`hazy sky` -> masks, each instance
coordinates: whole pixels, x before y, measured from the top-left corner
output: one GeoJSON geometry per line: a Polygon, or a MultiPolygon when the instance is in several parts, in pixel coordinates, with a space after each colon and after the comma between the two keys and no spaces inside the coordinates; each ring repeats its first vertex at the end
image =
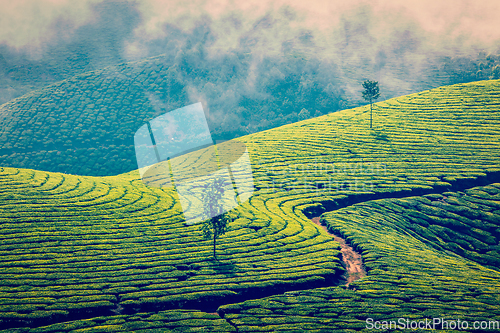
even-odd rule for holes
{"type": "MultiPolygon", "coordinates": [[[[439,69],[446,57],[464,56],[474,58],[481,51],[500,53],[500,0],[474,0],[311,0],[241,1],[225,0],[123,0],[115,1],[87,0],[0,0],[0,50],[10,64],[22,63],[21,57],[48,66],[61,73],[74,74],[72,69],[83,64],[82,71],[93,70],[114,64],[162,54],[173,60],[179,50],[189,48],[188,41],[202,42],[207,59],[235,50],[240,54],[249,53],[253,57],[246,84],[252,86],[253,72],[265,58],[284,59],[297,56],[309,59],[313,58],[337,70],[344,89],[353,96],[358,95],[359,81],[368,78],[380,81],[387,96],[397,96],[447,83],[439,69]]],[[[10,79],[6,77],[0,90],[0,103],[26,92],[25,88],[13,88],[10,79]]],[[[36,80],[43,75],[30,72],[27,76],[36,80]]],[[[0,53],[0,70],[3,61],[0,53]]]]}
{"type": "MultiPolygon", "coordinates": [[[[447,40],[461,38],[464,43],[482,43],[491,45],[500,39],[500,21],[497,16],[500,11],[500,0],[420,0],[416,1],[390,0],[353,1],[337,0],[290,0],[260,1],[202,0],[186,1],[140,0],[130,2],[135,4],[142,18],[141,24],[135,28],[135,39],[126,42],[126,52],[138,52],[137,48],[143,40],[161,38],[164,33],[164,27],[167,22],[189,31],[200,18],[211,19],[215,27],[219,27],[220,47],[234,47],[238,37],[255,26],[256,22],[269,13],[280,13],[288,19],[287,27],[289,31],[283,31],[273,38],[289,38],[290,33],[305,29],[327,38],[342,26],[343,19],[357,15],[364,11],[370,11],[371,33],[380,37],[401,25],[414,25],[430,36],[446,36],[447,40]]],[[[72,31],[82,25],[90,23],[96,18],[91,6],[103,1],[95,0],[0,0],[0,42],[19,49],[26,47],[35,50],[56,37],[71,37],[72,31]]]]}

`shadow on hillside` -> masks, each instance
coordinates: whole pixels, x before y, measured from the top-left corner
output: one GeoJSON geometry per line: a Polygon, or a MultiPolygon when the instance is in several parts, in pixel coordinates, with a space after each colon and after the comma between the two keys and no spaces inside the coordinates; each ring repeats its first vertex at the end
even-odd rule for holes
{"type": "Polygon", "coordinates": [[[218,261],[214,260],[213,259],[211,268],[218,274],[222,274],[228,277],[233,277],[236,275],[236,271],[237,269],[234,263],[230,262],[218,261]]]}

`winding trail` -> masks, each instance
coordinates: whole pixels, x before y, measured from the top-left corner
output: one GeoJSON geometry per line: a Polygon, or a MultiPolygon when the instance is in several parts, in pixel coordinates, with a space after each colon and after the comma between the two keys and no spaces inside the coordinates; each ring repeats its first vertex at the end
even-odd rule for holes
{"type": "MultiPolygon", "coordinates": [[[[357,203],[380,199],[402,198],[409,197],[419,196],[432,193],[441,194],[448,191],[452,192],[461,191],[478,186],[484,186],[500,182],[500,171],[485,171],[485,175],[472,179],[464,179],[446,180],[450,185],[445,185],[435,186],[430,189],[424,189],[387,193],[375,193],[367,195],[360,195],[356,197],[348,197],[343,200],[338,200],[334,205],[330,206],[324,205],[324,209],[321,213],[313,210],[303,212],[311,221],[319,226],[335,239],[341,246],[342,259],[346,272],[344,275],[347,287],[352,282],[366,276],[366,272],[364,268],[361,255],[357,252],[342,238],[329,232],[327,228],[320,223],[320,216],[314,216],[323,213],[333,211],[353,205],[357,203]]],[[[441,180],[445,182],[444,176],[441,176],[441,180]]]]}
{"type": "Polygon", "coordinates": [[[340,244],[341,248],[342,259],[346,270],[344,277],[346,281],[346,287],[352,282],[366,276],[366,272],[363,266],[362,258],[360,254],[353,249],[350,245],[348,245],[344,239],[340,237],[329,232],[325,225],[320,224],[320,217],[314,217],[310,220],[319,226],[324,230],[330,235],[340,244]]]}

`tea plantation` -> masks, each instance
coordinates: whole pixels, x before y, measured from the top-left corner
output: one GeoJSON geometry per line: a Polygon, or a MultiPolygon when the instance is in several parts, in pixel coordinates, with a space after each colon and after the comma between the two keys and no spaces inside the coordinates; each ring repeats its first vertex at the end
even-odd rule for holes
{"type": "Polygon", "coordinates": [[[174,188],[149,188],[142,184],[136,171],[111,177],[92,177],[4,167],[0,169],[0,327],[21,332],[190,331],[238,332],[344,332],[364,330],[366,319],[382,320],[443,317],[448,319],[479,320],[500,320],[499,272],[500,198],[500,80],[448,86],[374,104],[374,130],[369,129],[369,106],[348,110],[242,137],[251,155],[255,192],[251,199],[236,209],[239,218],[229,225],[229,232],[218,240],[218,262],[211,260],[211,241],[205,241],[197,225],[186,225],[174,188]],[[336,241],[307,218],[322,215],[321,221],[333,232],[342,236],[362,253],[368,276],[345,287],[340,279],[343,272],[336,241]]]}
{"type": "Polygon", "coordinates": [[[322,221],[333,232],[341,235],[355,245],[362,254],[368,274],[364,279],[351,283],[348,290],[338,287],[292,292],[263,299],[223,306],[218,310],[242,332],[286,331],[304,327],[303,331],[339,332],[365,329],[368,317],[377,320],[396,321],[400,318],[410,319],[439,318],[468,321],[471,329],[474,321],[500,320],[500,271],[498,267],[500,228],[500,184],[496,183],[488,186],[472,188],[463,192],[448,192],[401,199],[381,199],[353,205],[324,215],[322,221]]]}
{"type": "Polygon", "coordinates": [[[81,177],[27,170],[3,168],[1,173],[2,191],[1,299],[2,305],[0,316],[4,325],[33,322],[39,324],[58,319],[89,316],[121,309],[126,313],[167,308],[196,308],[214,312],[222,302],[241,300],[260,295],[264,296],[291,289],[303,289],[309,286],[324,286],[333,283],[341,270],[336,243],[312,224],[306,224],[293,214],[294,201],[277,208],[272,198],[254,197],[249,205],[243,205],[238,209],[239,217],[231,226],[231,230],[219,242],[218,262],[211,261],[211,241],[204,241],[198,225],[185,225],[179,205],[171,189],[166,190],[147,188],[138,180],[130,175],[106,178],[81,177]]]}
{"type": "Polygon", "coordinates": [[[84,175],[113,175],[136,169],[133,138],[135,132],[144,122],[168,110],[163,110],[161,105],[154,104],[158,100],[166,101],[170,110],[189,104],[185,100],[186,92],[178,81],[175,69],[166,67],[163,56],[136,63],[127,63],[78,75],[24,95],[0,106],[0,163],[4,166],[11,166],[84,175]],[[175,101],[170,103],[171,95],[175,97],[175,101]]]}

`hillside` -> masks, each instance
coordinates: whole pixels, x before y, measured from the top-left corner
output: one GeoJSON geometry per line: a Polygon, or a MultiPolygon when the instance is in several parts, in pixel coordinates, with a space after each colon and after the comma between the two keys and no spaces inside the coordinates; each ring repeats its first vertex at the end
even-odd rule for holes
{"type": "Polygon", "coordinates": [[[137,168],[134,158],[133,135],[143,122],[163,112],[154,109],[145,93],[145,88],[155,99],[156,90],[162,91],[161,99],[170,101],[170,95],[175,95],[179,104],[168,104],[172,109],[185,103],[185,92],[168,69],[164,68],[163,59],[159,58],[137,64],[125,64],[79,75],[25,95],[0,106],[0,160],[2,165],[85,175],[111,175],[126,172],[137,168]]]}
{"type": "MultiPolygon", "coordinates": [[[[474,322],[498,320],[500,299],[498,292],[500,288],[499,254],[500,224],[500,183],[474,188],[461,192],[448,192],[401,199],[383,199],[354,205],[323,215],[323,221],[330,230],[347,238],[362,251],[368,276],[358,281],[351,283],[348,290],[340,288],[322,288],[282,294],[259,300],[223,306],[219,311],[229,321],[245,332],[284,330],[304,326],[306,332],[344,332],[348,329],[356,331],[368,328],[366,319],[398,322],[399,318],[408,318],[417,322],[426,319],[440,318],[450,321],[467,321],[472,333],[474,322]]],[[[436,325],[435,329],[446,329],[441,323],[436,325]]]]}
{"type": "Polygon", "coordinates": [[[369,130],[369,106],[346,110],[240,138],[249,149],[255,183],[254,197],[236,209],[240,217],[219,241],[220,264],[210,260],[210,242],[204,241],[197,226],[185,226],[176,193],[170,188],[160,190],[143,186],[136,171],[111,177],[92,177],[4,167],[0,168],[1,276],[0,317],[3,326],[22,327],[25,332],[75,331],[125,331],[163,327],[217,331],[251,331],[296,330],[300,322],[301,331],[362,330],[366,317],[380,318],[410,317],[414,318],[453,317],[493,319],[499,315],[499,225],[498,200],[500,173],[500,81],[488,81],[444,87],[380,102],[374,108],[374,130],[369,130]],[[368,276],[345,287],[339,279],[342,273],[337,242],[307,218],[322,215],[322,222],[334,233],[342,236],[362,253],[368,276]],[[211,313],[217,309],[223,320],[211,313]]]}
{"type": "Polygon", "coordinates": [[[334,111],[346,107],[345,96],[333,80],[330,66],[314,61],[290,56],[283,60],[271,59],[257,69],[251,69],[251,58],[229,54],[220,59],[211,61],[200,59],[199,50],[192,49],[179,54],[174,61],[165,55],[134,62],[125,63],[77,75],[22,96],[0,106],[0,165],[72,174],[99,176],[109,176],[131,171],[137,168],[135,157],[133,139],[135,133],[144,123],[161,114],[186,105],[202,101],[210,128],[214,140],[229,139],[297,121],[299,112],[305,107],[309,108],[304,119],[334,111]],[[255,77],[254,85],[247,82],[250,70],[255,77]],[[316,72],[324,74],[319,77],[316,72]]]}
{"type": "MultiPolygon", "coordinates": [[[[0,165],[14,167],[92,176],[109,176],[131,171],[137,168],[133,145],[133,135],[141,125],[159,115],[183,106],[202,101],[213,138],[217,139],[229,139],[337,111],[345,108],[359,105],[360,93],[343,91],[343,86],[360,86],[357,82],[342,79],[334,66],[311,58],[289,55],[282,59],[269,58],[256,68],[252,68],[251,57],[244,54],[229,54],[219,59],[207,60],[202,51],[194,47],[179,54],[174,58],[164,55],[135,62],[124,63],[73,76],[22,96],[0,106],[0,165]]],[[[397,95],[387,87],[382,87],[383,99],[397,95]]],[[[347,77],[358,77],[351,72],[347,77]]]]}

